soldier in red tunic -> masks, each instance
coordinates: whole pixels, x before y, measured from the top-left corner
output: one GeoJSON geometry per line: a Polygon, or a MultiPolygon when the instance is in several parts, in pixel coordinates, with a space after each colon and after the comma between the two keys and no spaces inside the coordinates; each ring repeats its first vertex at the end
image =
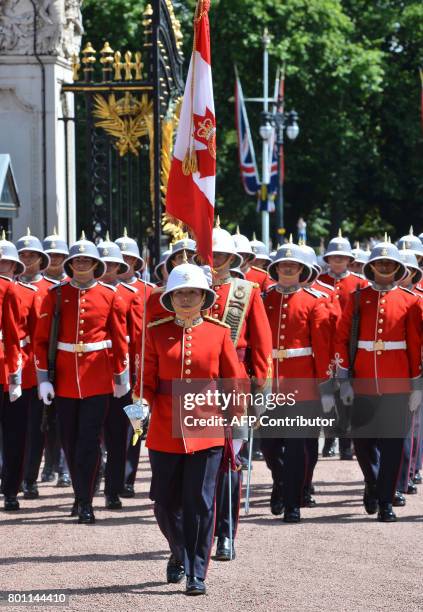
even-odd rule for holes
{"type": "MultiPolygon", "coordinates": [[[[369,283],[362,277],[349,271],[347,266],[354,260],[350,243],[346,238],[343,237],[340,229],[338,236],[330,240],[325,253],[323,259],[328,265],[328,271],[320,275],[319,279],[320,281],[333,287],[335,292],[335,299],[339,301],[341,311],[343,311],[348,300],[351,292],[359,287],[365,287],[369,283]]],[[[347,460],[353,459],[353,451],[351,441],[348,437],[340,436],[339,443],[340,459],[347,460]]],[[[327,437],[322,452],[323,456],[331,456],[335,455],[334,444],[335,441],[333,437],[327,437]]],[[[341,402],[337,398],[337,409],[342,418],[343,423],[348,420],[348,408],[344,407],[341,402]]]]}
{"type": "MultiPolygon", "coordinates": [[[[231,277],[230,269],[241,265],[243,259],[236,251],[233,237],[225,230],[220,228],[219,220],[213,230],[213,288],[217,294],[217,299],[211,310],[211,316],[230,325],[232,338],[237,352],[242,374],[245,379],[251,378],[252,384],[256,391],[262,390],[267,380],[272,377],[271,334],[258,285],[242,279],[231,277]]],[[[217,538],[216,559],[226,561],[235,558],[235,549],[230,549],[230,532],[228,486],[228,474],[224,473],[219,479],[217,499],[217,516],[215,532],[217,538]]],[[[242,479],[242,471],[231,472],[232,492],[232,533],[235,537],[238,522],[242,479]]],[[[238,440],[236,451],[241,451],[241,444],[238,440]]]]}
{"type": "Polygon", "coordinates": [[[129,360],[127,339],[125,302],[116,289],[98,281],[104,272],[105,267],[94,244],[82,238],[71,247],[69,256],[65,262],[65,270],[71,280],[54,287],[44,299],[35,335],[34,350],[40,397],[48,406],[55,396],[62,441],[71,474],[75,497],[71,515],[78,515],[80,523],[93,523],[95,519],[92,506],[95,479],[100,455],[100,438],[107,412],[110,394],[120,398],[129,391],[129,360]],[[60,311],[54,385],[49,380],[48,348],[53,318],[57,305],[60,311]],[[108,352],[113,342],[113,363],[110,363],[108,352]]]}
{"type": "Polygon", "coordinates": [[[13,280],[14,276],[23,272],[25,268],[18,258],[18,254],[14,244],[5,240],[4,233],[0,242],[0,331],[1,335],[0,348],[0,421],[3,432],[3,460],[2,491],[4,495],[4,510],[9,511],[15,511],[19,509],[17,494],[22,479],[29,401],[28,392],[22,389],[22,365],[24,356],[20,344],[20,328],[21,308],[18,289],[13,280]]]}
{"type": "Polygon", "coordinates": [[[242,262],[241,269],[245,276],[245,279],[253,283],[257,283],[260,289],[261,293],[265,292],[273,283],[266,270],[251,264],[255,262],[256,257],[251,246],[250,242],[246,236],[240,234],[238,226],[236,234],[233,237],[236,251],[242,258],[242,262]]]}
{"type": "MultiPolygon", "coordinates": [[[[184,413],[180,404],[177,409],[172,403],[172,380],[184,381],[187,387],[196,380],[235,379],[239,378],[239,365],[228,327],[218,321],[202,318],[201,311],[213,305],[217,295],[209,288],[205,275],[198,267],[188,263],[176,266],[169,276],[166,290],[161,297],[162,305],[174,315],[149,324],[146,338],[144,370],[140,372],[143,382],[143,397],[151,407],[151,419],[146,442],[149,452],[152,474],[150,497],[154,502],[155,515],[161,530],[168,541],[172,553],[167,566],[167,582],[176,583],[187,575],[186,594],[193,595],[206,593],[205,580],[213,539],[216,486],[224,441],[223,430],[214,428],[213,436],[192,437],[187,434],[189,427],[181,426],[181,434],[178,438],[173,432],[173,424],[180,421],[184,424],[184,413]]],[[[135,399],[139,399],[141,382],[140,378],[135,389],[135,399]]]]}
{"type": "MultiPolygon", "coordinates": [[[[277,283],[265,295],[264,304],[272,332],[275,384],[277,393],[295,394],[295,405],[278,406],[273,414],[277,417],[302,415],[306,418],[314,419],[320,415],[320,394],[325,408],[330,410],[334,405],[331,382],[328,372],[330,361],[330,337],[331,331],[330,314],[321,293],[300,286],[309,280],[313,272],[301,247],[292,243],[288,243],[280,247],[273,262],[269,267],[269,273],[277,283]]],[[[262,449],[268,466],[272,473],[273,485],[271,500],[271,512],[278,516],[284,509],[284,522],[295,523],[300,521],[300,507],[303,503],[304,484],[307,477],[308,454],[310,448],[306,441],[306,437],[318,438],[320,426],[307,428],[307,435],[296,432],[290,435],[289,429],[268,433],[262,441],[262,449]]]]}
{"type": "Polygon", "coordinates": [[[338,329],[335,344],[335,357],[341,384],[340,395],[345,403],[353,403],[352,420],[354,444],[357,458],[365,479],[364,505],[368,514],[378,513],[378,520],[391,523],[397,519],[392,507],[409,419],[409,411],[414,412],[418,409],[422,399],[421,382],[421,327],[422,317],[418,296],[396,285],[404,277],[405,267],[395,246],[386,241],[374,246],[362,272],[371,284],[352,293],[344,310],[338,329]],[[359,318],[357,350],[352,364],[350,355],[351,328],[354,316],[359,318]]]}
{"type": "MultiPolygon", "coordinates": [[[[31,399],[28,417],[28,428],[26,446],[23,489],[24,499],[34,499],[39,497],[37,483],[45,442],[45,436],[42,431],[43,405],[35,394],[31,399]]],[[[16,244],[20,259],[26,268],[24,274],[20,277],[23,282],[32,285],[37,288],[37,298],[41,299],[56,282],[46,279],[42,273],[50,265],[50,258],[43,250],[42,244],[38,238],[31,235],[28,227],[27,234],[19,239],[16,244]]]]}

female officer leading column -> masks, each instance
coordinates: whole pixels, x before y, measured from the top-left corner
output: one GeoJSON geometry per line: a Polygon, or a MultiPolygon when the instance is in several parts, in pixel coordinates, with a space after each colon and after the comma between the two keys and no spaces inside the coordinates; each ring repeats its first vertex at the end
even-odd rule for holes
{"type": "MultiPolygon", "coordinates": [[[[167,582],[178,583],[187,575],[186,594],[191,595],[203,594],[206,590],[204,581],[212,547],[215,516],[215,492],[224,443],[223,430],[215,430],[214,437],[189,437],[183,430],[180,438],[172,434],[172,380],[180,380],[188,386],[195,380],[237,379],[240,375],[238,358],[230,337],[230,330],[227,325],[201,316],[201,311],[210,308],[216,299],[216,293],[209,288],[205,275],[197,266],[186,263],[178,266],[170,273],[166,290],[161,297],[161,303],[174,315],[149,324],[146,336],[143,388],[143,395],[151,407],[151,417],[146,444],[148,448],[152,472],[150,497],[154,502],[154,512],[160,528],[168,542],[172,553],[167,566],[167,582]]],[[[140,393],[140,377],[133,396],[138,397],[140,393]]]]}

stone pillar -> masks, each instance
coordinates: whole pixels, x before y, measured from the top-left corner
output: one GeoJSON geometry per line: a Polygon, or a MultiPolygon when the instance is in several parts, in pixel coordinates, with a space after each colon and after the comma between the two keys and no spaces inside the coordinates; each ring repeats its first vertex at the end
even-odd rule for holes
{"type": "Polygon", "coordinates": [[[80,0],[33,0],[3,0],[4,5],[0,12],[0,153],[10,153],[18,186],[21,203],[20,215],[13,223],[13,238],[16,239],[25,233],[28,225],[33,234],[42,238],[56,226],[60,234],[71,242],[76,239],[75,220],[75,166],[74,125],[72,121],[67,122],[67,140],[65,136],[66,123],[61,118],[74,116],[73,94],[63,94],[61,90],[63,82],[72,82],[70,62],[71,55],[78,52],[82,33],[80,0]],[[34,40],[34,25],[36,30],[35,45],[34,40]]]}

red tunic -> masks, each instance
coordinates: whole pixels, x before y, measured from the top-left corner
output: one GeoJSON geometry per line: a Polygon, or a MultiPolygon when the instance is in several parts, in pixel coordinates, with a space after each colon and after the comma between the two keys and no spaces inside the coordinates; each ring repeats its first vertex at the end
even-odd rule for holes
{"type": "MultiPolygon", "coordinates": [[[[114,380],[116,384],[123,384],[129,380],[129,361],[126,325],[126,309],[124,300],[113,287],[97,282],[85,290],[66,283],[62,285],[62,301],[58,341],[76,346],[96,342],[113,341],[113,360],[114,380]]],[[[70,398],[80,398],[113,393],[112,369],[107,349],[99,349],[89,352],[68,352],[64,350],[57,350],[55,390],[58,396],[70,398]]],[[[43,300],[35,335],[34,350],[38,381],[42,382],[47,380],[49,334],[56,301],[57,292],[54,287],[43,300]]]]}
{"type": "Polygon", "coordinates": [[[0,345],[0,384],[4,385],[7,380],[12,384],[20,384],[22,371],[22,358],[20,346],[19,326],[20,314],[20,305],[18,293],[15,283],[10,279],[0,275],[0,317],[1,315],[0,327],[2,338],[0,345]]]}
{"type": "Polygon", "coordinates": [[[141,347],[142,327],[143,327],[144,297],[137,288],[135,284],[129,285],[124,282],[120,282],[116,287],[119,295],[123,298],[126,308],[126,316],[127,338],[129,349],[130,362],[131,384],[135,384],[139,363],[139,355],[141,347]]]}
{"type": "MultiPolygon", "coordinates": [[[[354,377],[356,392],[363,394],[402,393],[410,390],[409,380],[400,380],[421,377],[421,367],[422,316],[418,297],[407,290],[397,287],[388,291],[378,291],[369,286],[361,290],[359,304],[360,310],[359,341],[374,342],[405,342],[407,347],[384,351],[382,344],[381,350],[366,350],[366,348],[358,348],[354,365],[354,377]]],[[[352,294],[344,311],[338,327],[335,343],[335,359],[341,374],[349,369],[349,340],[354,308],[354,295],[352,294]]]]}
{"type": "MultiPolygon", "coordinates": [[[[268,324],[259,288],[253,288],[246,309],[245,318],[240,333],[238,342],[236,347],[239,359],[243,367],[244,375],[253,375],[259,387],[263,385],[265,380],[272,377],[272,338],[270,328],[268,324]]],[[[212,287],[217,294],[217,299],[210,311],[211,316],[219,321],[223,319],[232,279],[221,285],[216,285],[212,287]]]]}
{"type": "Polygon", "coordinates": [[[321,274],[318,280],[333,287],[335,291],[335,299],[339,300],[341,309],[342,311],[347,303],[351,292],[356,290],[358,285],[361,288],[369,285],[368,281],[355,273],[347,272],[346,276],[339,279],[336,279],[328,273],[321,274]]]}
{"type": "Polygon", "coordinates": [[[261,293],[263,293],[273,285],[276,283],[269,275],[266,271],[259,268],[255,266],[251,266],[245,275],[245,279],[251,282],[257,283],[259,285],[261,293]]]}
{"type": "Polygon", "coordinates": [[[282,352],[274,360],[274,369],[275,377],[278,381],[278,392],[295,392],[296,401],[315,400],[319,398],[317,383],[326,381],[329,377],[331,322],[329,312],[324,301],[311,291],[304,289],[300,289],[294,293],[285,294],[276,286],[266,294],[264,301],[265,308],[272,332],[273,349],[280,351],[292,349],[311,349],[310,355],[290,356],[286,358],[282,352]]]}
{"type": "MultiPolygon", "coordinates": [[[[223,428],[215,427],[211,430],[216,437],[206,437],[206,431],[201,438],[187,435],[191,426],[184,426],[184,417],[190,414],[179,404],[172,406],[173,400],[171,386],[171,380],[184,380],[187,387],[197,379],[204,380],[233,379],[236,387],[236,380],[240,375],[239,362],[230,335],[230,328],[204,319],[200,324],[185,329],[174,322],[173,316],[149,325],[146,336],[143,397],[150,403],[151,415],[146,444],[148,448],[159,451],[186,454],[224,444],[223,428]],[[179,437],[172,427],[176,425],[179,430],[179,437]]],[[[138,378],[133,396],[138,397],[140,393],[140,378],[138,378]]]]}
{"type": "Polygon", "coordinates": [[[18,281],[16,285],[19,296],[20,304],[20,322],[19,326],[20,342],[22,350],[23,358],[22,388],[29,389],[37,385],[37,380],[33,349],[33,342],[40,309],[41,303],[37,296],[39,292],[37,286],[18,281]]]}
{"type": "Polygon", "coordinates": [[[160,301],[160,296],[165,292],[165,287],[155,287],[149,296],[147,303],[147,324],[164,318],[168,317],[170,313],[163,307],[160,301]]]}

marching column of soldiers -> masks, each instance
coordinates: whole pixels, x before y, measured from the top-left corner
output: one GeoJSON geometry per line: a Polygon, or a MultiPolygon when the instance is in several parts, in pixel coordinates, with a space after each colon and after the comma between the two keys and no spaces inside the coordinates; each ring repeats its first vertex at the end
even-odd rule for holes
{"type": "MultiPolygon", "coordinates": [[[[213,268],[200,264],[194,239],[181,239],[163,254],[154,271],[156,286],[144,280],[146,266],[136,242],[125,234],[113,242],[108,236],[97,245],[82,236],[71,248],[55,231],[42,242],[29,232],[14,244],[2,236],[0,243],[0,303],[1,327],[0,362],[1,485],[5,511],[20,511],[19,492],[26,501],[39,497],[37,481],[57,481],[57,486],[72,486],[75,497],[69,515],[84,525],[95,523],[93,500],[104,475],[105,508],[120,511],[123,498],[134,495],[142,439],[132,444],[133,429],[123,409],[133,404],[142,408],[152,477],[150,492],[158,525],[169,545],[170,555],[166,568],[166,581],[177,584],[185,577],[188,596],[206,593],[205,579],[214,544],[217,561],[234,560],[244,469],[250,478],[252,457],[264,459],[272,477],[270,512],[289,524],[301,521],[301,507],[315,507],[313,473],[318,459],[319,415],[336,423],[324,431],[323,457],[335,456],[337,437],[340,460],[357,460],[363,475],[363,506],[381,522],[396,522],[394,507],[406,505],[406,495],[416,493],[421,480],[423,445],[422,382],[423,236],[414,236],[412,229],[394,245],[388,237],[364,251],[340,234],[330,240],[322,258],[304,243],[285,242],[271,257],[263,242],[225,231],[218,220],[212,236],[213,268]],[[296,386],[295,407],[278,403],[271,416],[299,415],[312,425],[291,435],[286,428],[264,431],[265,427],[222,428],[197,438],[187,435],[182,426],[175,436],[175,421],[182,422],[173,397],[172,382],[214,381],[220,379],[247,382],[251,395],[288,394],[296,386]]],[[[263,415],[253,401],[242,406],[242,414],[263,415]]]]}

